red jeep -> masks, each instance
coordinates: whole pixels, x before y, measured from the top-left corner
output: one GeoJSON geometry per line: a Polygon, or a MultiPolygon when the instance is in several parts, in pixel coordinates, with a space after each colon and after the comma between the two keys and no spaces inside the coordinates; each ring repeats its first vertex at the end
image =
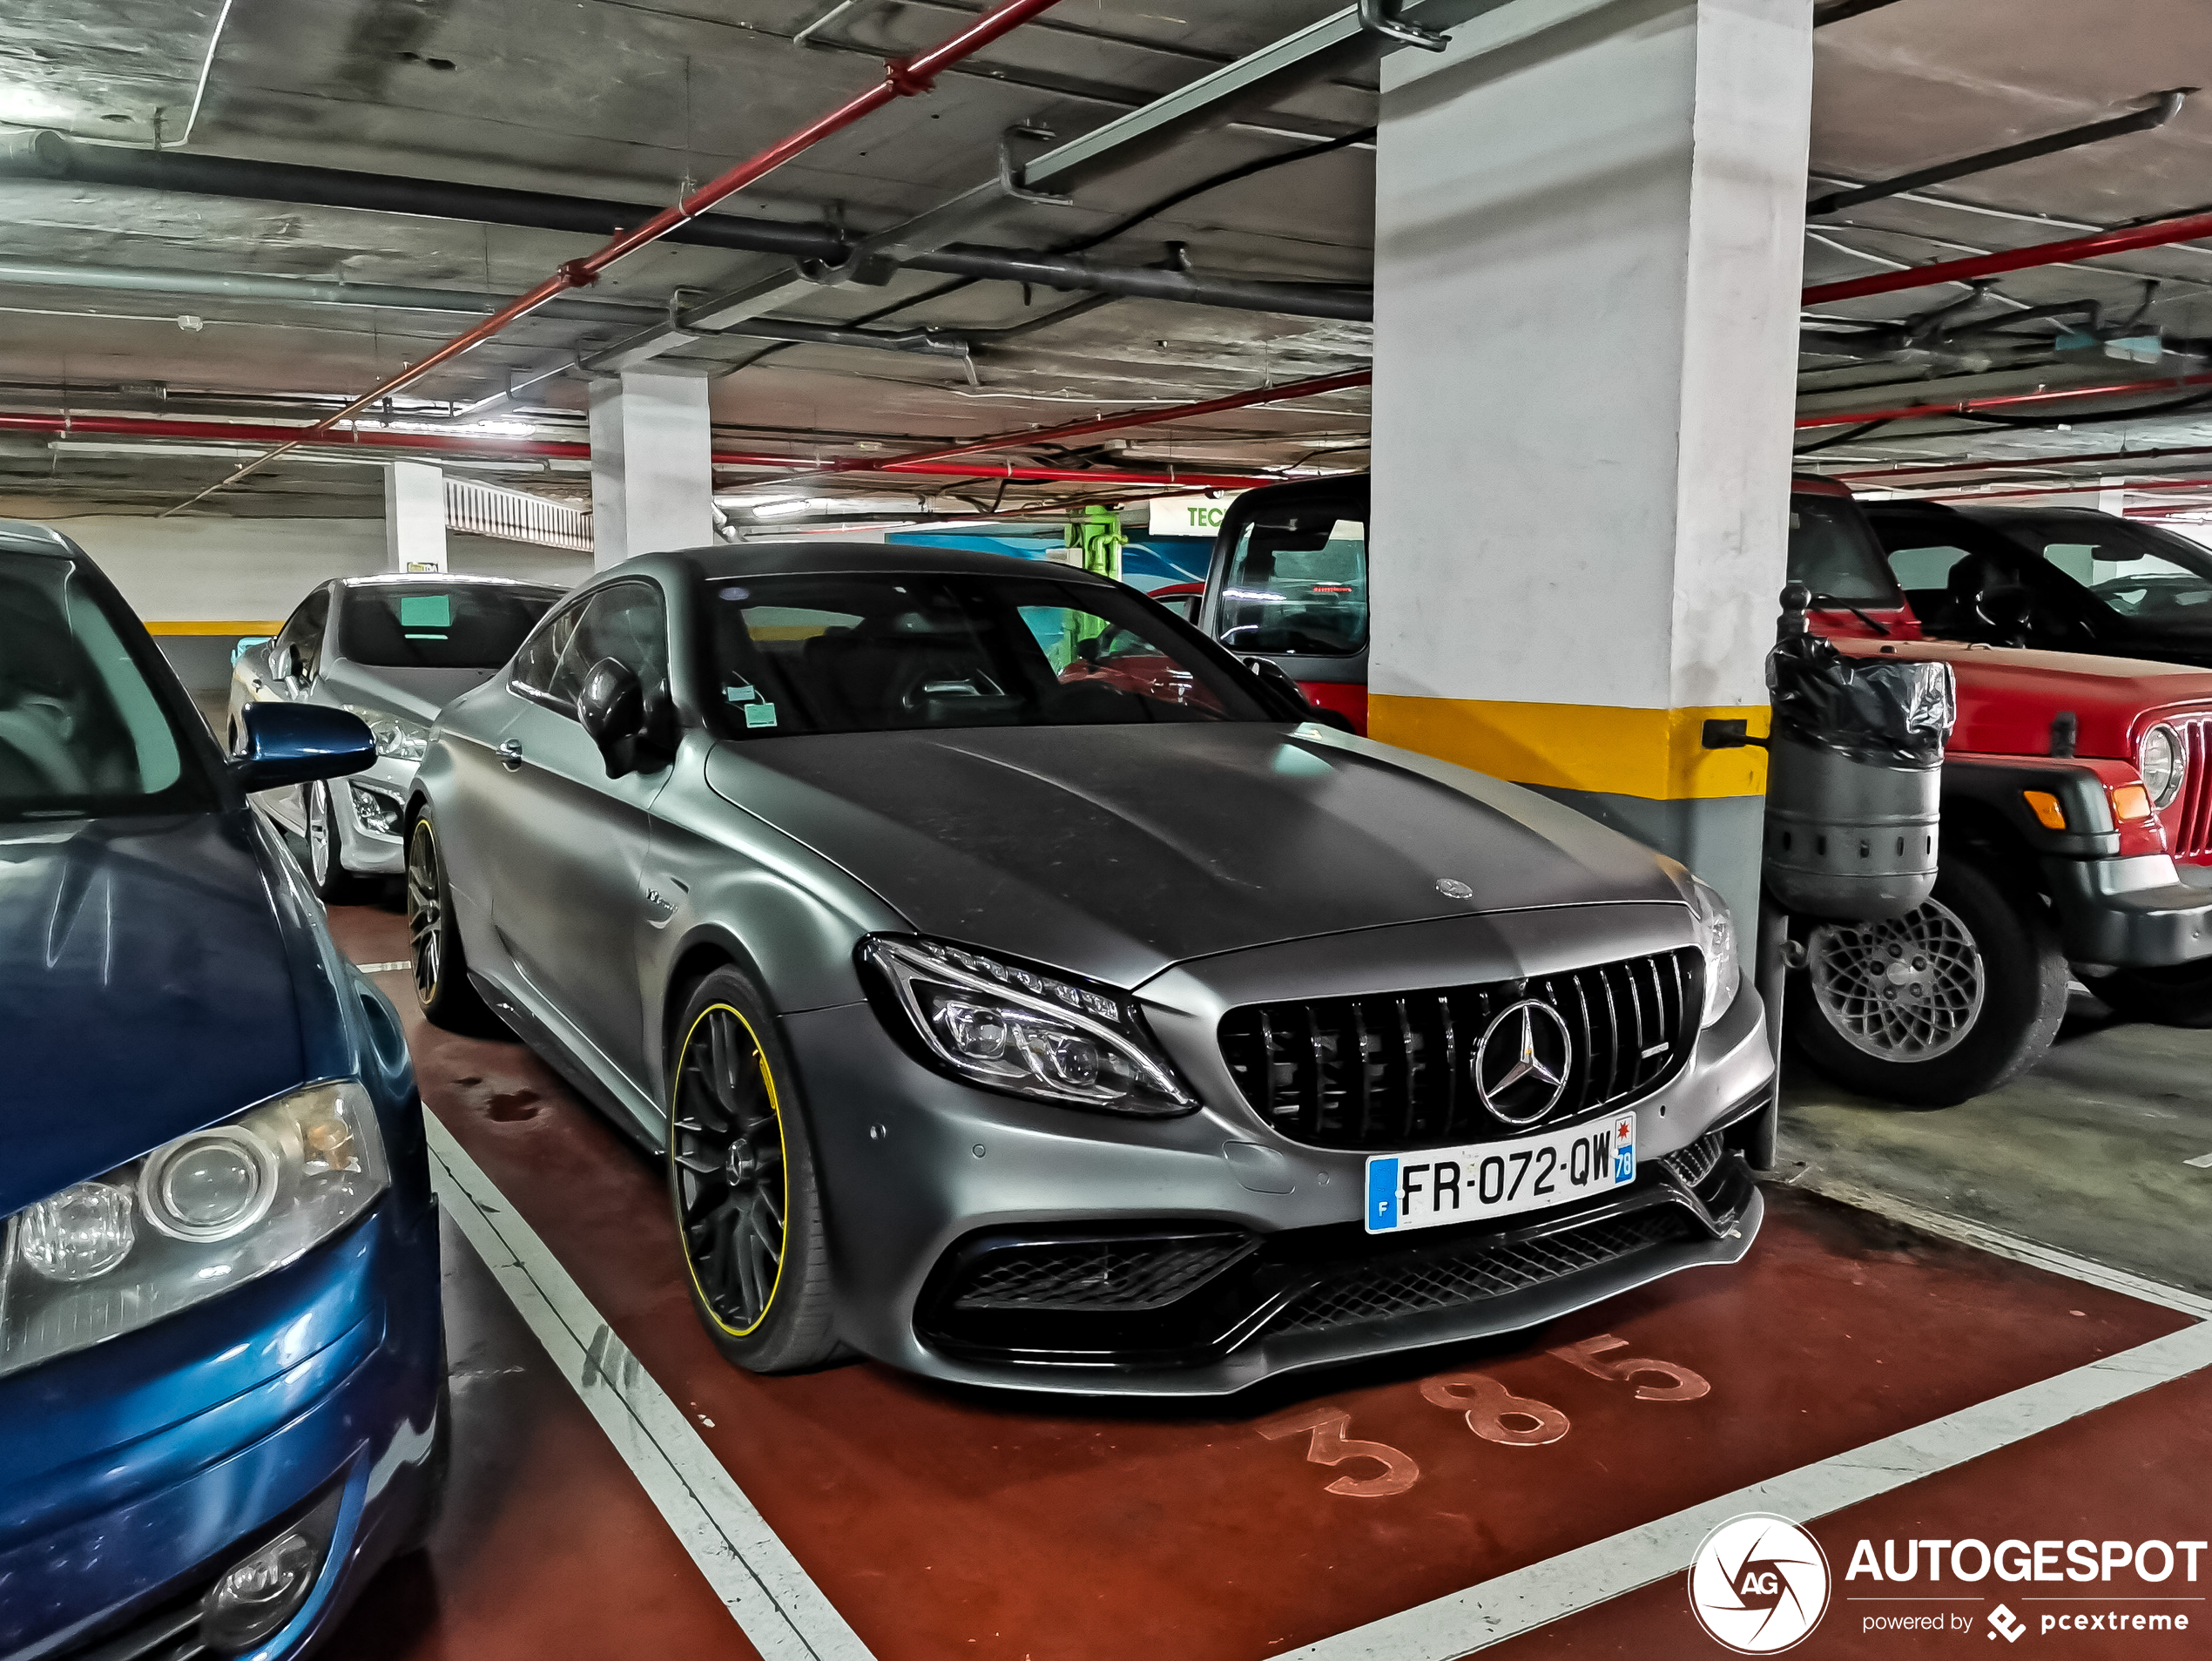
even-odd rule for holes
{"type": "MultiPolygon", "coordinates": [[[[1953,665],[1959,709],[1942,778],[1941,870],[1932,901],[1901,920],[1860,924],[1791,919],[1792,1041],[1830,1077],[1872,1097],[1925,1105],[1951,1104],[1995,1088],[2040,1057],[2065,1013],[2070,964],[2102,999],[2127,1016],[2185,1025],[2212,1025],[2212,672],[2168,664],[1925,639],[1858,506],[1839,483],[1800,477],[1793,488],[1789,577],[1812,591],[1811,625],[1851,655],[1939,658],[1953,665]]],[[[1366,723],[1367,477],[1354,476],[1263,488],[1241,496],[1224,517],[1198,625],[1242,655],[1264,657],[1285,670],[1312,700],[1366,723]]]]}

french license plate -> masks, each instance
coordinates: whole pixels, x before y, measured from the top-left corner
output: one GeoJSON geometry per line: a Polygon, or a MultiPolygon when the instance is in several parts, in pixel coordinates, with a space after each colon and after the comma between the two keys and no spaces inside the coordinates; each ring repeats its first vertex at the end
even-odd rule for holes
{"type": "Polygon", "coordinates": [[[1624,1111],[1614,1118],[1527,1138],[1397,1154],[1370,1156],[1366,1163],[1366,1231],[1370,1233],[1400,1232],[1501,1217],[1565,1204],[1627,1185],[1635,1180],[1635,1115],[1624,1111]]]}

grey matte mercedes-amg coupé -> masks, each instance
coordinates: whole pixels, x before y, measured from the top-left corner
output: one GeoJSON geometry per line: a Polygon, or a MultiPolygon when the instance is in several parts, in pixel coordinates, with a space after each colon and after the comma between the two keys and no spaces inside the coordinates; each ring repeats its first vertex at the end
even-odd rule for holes
{"type": "Polygon", "coordinates": [[[445,706],[408,802],[408,895],[419,999],[433,1021],[465,1025],[488,1005],[664,1162],[697,1312],[729,1357],[759,1371],[794,1369],[850,1348],[942,1379],[1045,1389],[1195,1394],[1231,1392],[1278,1372],[1528,1327],[1682,1268],[1739,1259],[1763,1215],[1749,1166],[1769,1151],[1774,1066],[1724,904],[1678,865],[1535,793],[1329,728],[1297,699],[1130,588],[1062,567],[941,549],[809,544],[716,548],[635,559],[575,591],[532,632],[505,671],[445,706]]]}

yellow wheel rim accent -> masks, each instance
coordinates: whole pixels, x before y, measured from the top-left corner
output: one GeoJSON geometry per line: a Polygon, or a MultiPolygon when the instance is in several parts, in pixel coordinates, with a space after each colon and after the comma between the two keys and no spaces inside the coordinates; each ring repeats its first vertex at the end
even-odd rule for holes
{"type": "Polygon", "coordinates": [[[684,1036],[671,1083],[669,1138],[671,1203],[685,1266],[700,1306],[723,1333],[740,1339],[757,1331],[772,1309],[790,1248],[790,1181],[787,1139],[777,1084],[759,1034],[743,1013],[725,1002],[701,1009],[684,1036]],[[768,1128],[773,1129],[774,1172],[765,1171],[768,1128]],[[772,1273],[763,1275],[759,1253],[772,1248],[772,1273]],[[773,1239],[759,1219],[764,1212],[773,1219],[773,1239]],[[707,1256],[709,1274],[702,1276],[701,1255],[707,1256]],[[707,1052],[698,1053],[704,1030],[707,1052]]]}

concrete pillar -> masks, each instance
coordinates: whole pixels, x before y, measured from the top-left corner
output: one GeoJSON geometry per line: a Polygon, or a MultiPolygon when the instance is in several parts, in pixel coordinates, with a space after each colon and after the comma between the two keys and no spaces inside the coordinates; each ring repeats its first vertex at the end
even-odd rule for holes
{"type": "Polygon", "coordinates": [[[444,482],[442,469],[433,464],[397,461],[386,466],[384,481],[385,531],[388,570],[397,572],[444,571],[448,569],[447,537],[444,482]]]}
{"type": "Polygon", "coordinates": [[[1455,28],[1448,52],[1398,51],[1386,58],[1377,159],[1376,348],[1371,728],[1376,737],[1543,790],[1683,860],[1729,897],[1748,934],[1755,911],[1764,770],[1758,749],[1703,750],[1707,718],[1766,719],[1763,669],[1784,577],[1811,65],[1809,8],[1799,0],[1516,0],[1455,28]]]}
{"type": "Polygon", "coordinates": [[[708,381],[698,372],[641,367],[591,382],[590,395],[595,569],[602,570],[640,554],[710,545],[714,540],[708,381]]]}

